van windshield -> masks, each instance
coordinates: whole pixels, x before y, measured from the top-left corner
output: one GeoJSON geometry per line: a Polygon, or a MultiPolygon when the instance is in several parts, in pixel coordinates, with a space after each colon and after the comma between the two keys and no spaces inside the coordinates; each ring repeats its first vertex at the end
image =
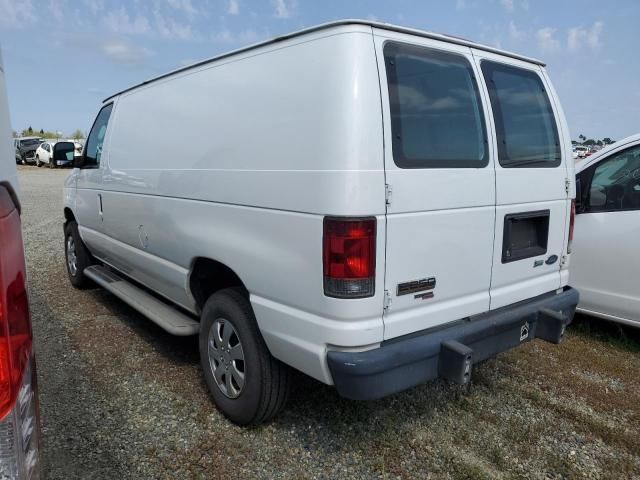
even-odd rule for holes
{"type": "Polygon", "coordinates": [[[399,168],[449,168],[464,167],[477,168],[487,166],[488,160],[485,126],[479,97],[471,66],[464,56],[427,48],[398,43],[387,43],[384,48],[391,117],[393,159],[399,168]]]}
{"type": "Polygon", "coordinates": [[[483,74],[488,89],[496,127],[499,163],[503,167],[554,167],[560,165],[561,159],[559,140],[553,110],[541,79],[535,72],[489,61],[482,61],[483,74]]]}

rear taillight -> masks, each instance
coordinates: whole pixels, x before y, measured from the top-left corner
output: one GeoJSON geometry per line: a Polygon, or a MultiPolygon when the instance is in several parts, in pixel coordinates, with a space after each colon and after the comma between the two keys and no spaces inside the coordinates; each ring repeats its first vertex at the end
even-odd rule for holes
{"type": "Polygon", "coordinates": [[[0,185],[0,478],[38,479],[38,448],[39,436],[37,395],[35,383],[35,364],[33,360],[31,327],[26,286],[26,271],[19,213],[14,202],[7,189],[0,185]]]}
{"type": "Polygon", "coordinates": [[[576,203],[575,199],[572,199],[571,204],[570,219],[568,239],[567,252],[570,254],[572,250],[572,245],[574,233],[574,228],[576,212],[576,203]]]}
{"type": "Polygon", "coordinates": [[[350,219],[325,217],[324,222],[323,247],[324,291],[326,296],[341,298],[359,298],[373,296],[375,292],[376,234],[376,218],[364,218],[350,219]]]}

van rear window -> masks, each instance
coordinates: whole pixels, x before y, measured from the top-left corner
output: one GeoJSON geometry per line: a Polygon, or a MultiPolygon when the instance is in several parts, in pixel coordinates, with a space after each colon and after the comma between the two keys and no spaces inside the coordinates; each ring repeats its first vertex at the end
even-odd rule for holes
{"type": "Polygon", "coordinates": [[[486,131],[479,94],[471,65],[464,56],[423,47],[391,42],[386,44],[384,49],[391,117],[393,155],[396,165],[401,168],[479,168],[488,165],[486,131]]]}
{"type": "Polygon", "coordinates": [[[481,65],[486,84],[488,89],[496,127],[499,161],[501,166],[509,168],[518,167],[555,167],[561,164],[560,145],[554,116],[549,99],[541,79],[535,72],[489,61],[483,61],[481,65]]]}

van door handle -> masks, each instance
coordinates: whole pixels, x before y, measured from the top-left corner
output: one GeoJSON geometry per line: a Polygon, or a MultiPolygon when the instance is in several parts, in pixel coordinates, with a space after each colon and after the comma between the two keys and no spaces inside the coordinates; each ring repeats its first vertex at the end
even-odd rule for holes
{"type": "Polygon", "coordinates": [[[101,219],[102,222],[103,220],[103,207],[102,198],[102,194],[98,194],[98,212],[101,219]]]}

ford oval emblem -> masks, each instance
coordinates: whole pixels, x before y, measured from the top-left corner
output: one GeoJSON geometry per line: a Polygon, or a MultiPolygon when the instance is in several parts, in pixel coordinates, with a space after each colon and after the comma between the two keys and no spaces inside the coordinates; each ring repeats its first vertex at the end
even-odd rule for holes
{"type": "Polygon", "coordinates": [[[553,264],[558,260],[558,256],[556,255],[551,255],[546,261],[545,263],[548,265],[552,265],[553,264]]]}

